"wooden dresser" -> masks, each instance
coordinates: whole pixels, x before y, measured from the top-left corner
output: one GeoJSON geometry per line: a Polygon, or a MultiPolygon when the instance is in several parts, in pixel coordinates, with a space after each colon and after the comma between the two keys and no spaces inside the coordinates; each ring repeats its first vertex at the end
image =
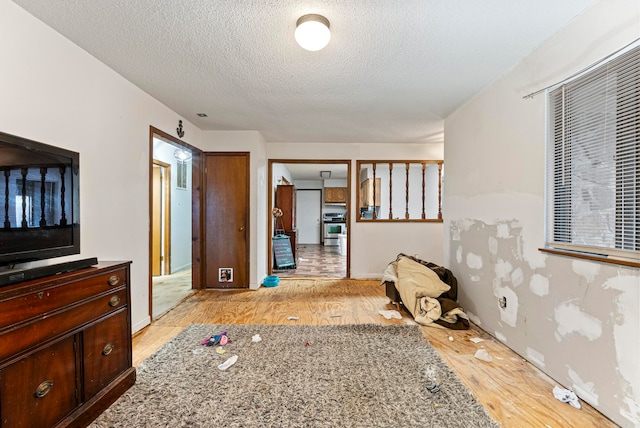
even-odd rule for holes
{"type": "Polygon", "coordinates": [[[97,266],[11,285],[0,287],[0,427],[85,427],[135,382],[136,374],[132,364],[130,298],[130,262],[101,262],[97,266]]]}

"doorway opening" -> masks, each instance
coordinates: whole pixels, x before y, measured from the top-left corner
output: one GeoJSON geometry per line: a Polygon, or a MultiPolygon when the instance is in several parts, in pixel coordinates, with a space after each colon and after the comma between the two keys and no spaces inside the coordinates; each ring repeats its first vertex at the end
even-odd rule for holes
{"type": "Polygon", "coordinates": [[[152,321],[163,315],[193,293],[192,232],[192,224],[194,220],[192,214],[193,199],[192,188],[192,149],[179,140],[151,127],[150,140],[151,163],[150,180],[150,214],[151,220],[150,237],[149,314],[152,321]]]}
{"type": "Polygon", "coordinates": [[[350,278],[350,234],[349,227],[351,215],[351,160],[317,160],[275,159],[269,161],[268,185],[269,211],[269,272],[284,278],[309,277],[350,278]],[[286,263],[280,266],[276,257],[273,243],[277,242],[280,251],[282,239],[288,239],[294,263],[286,263]],[[282,217],[273,217],[274,208],[279,208],[282,213],[282,217]]]}

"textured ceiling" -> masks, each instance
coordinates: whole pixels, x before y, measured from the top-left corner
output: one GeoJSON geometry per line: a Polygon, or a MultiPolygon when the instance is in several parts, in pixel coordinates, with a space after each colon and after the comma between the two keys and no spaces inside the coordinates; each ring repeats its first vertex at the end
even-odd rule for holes
{"type": "Polygon", "coordinates": [[[202,130],[259,130],[267,141],[294,142],[430,142],[442,140],[442,120],[595,2],[590,0],[277,0],[13,0],[27,10],[202,130]],[[306,13],[320,13],[329,19],[333,38],[324,50],[309,53],[298,46],[293,37],[297,18],[306,13]],[[208,118],[198,118],[195,113],[206,113],[208,118]]]}

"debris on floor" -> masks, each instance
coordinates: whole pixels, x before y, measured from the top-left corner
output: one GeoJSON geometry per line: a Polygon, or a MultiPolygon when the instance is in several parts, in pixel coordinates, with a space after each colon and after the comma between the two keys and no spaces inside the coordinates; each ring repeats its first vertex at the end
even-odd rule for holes
{"type": "Polygon", "coordinates": [[[402,315],[398,311],[394,310],[379,310],[378,313],[383,316],[387,319],[402,319],[402,315]]]}
{"type": "Polygon", "coordinates": [[[468,339],[472,342],[475,343],[479,343],[484,341],[485,340],[479,337],[475,337],[475,338],[468,339]]]}
{"type": "Polygon", "coordinates": [[[252,342],[257,342],[255,343],[262,341],[262,339],[260,335],[259,334],[255,334],[257,335],[252,336],[252,342]]]}
{"type": "Polygon", "coordinates": [[[491,362],[493,359],[488,353],[487,351],[483,349],[478,349],[474,355],[474,356],[479,359],[486,362],[491,362]]]}
{"type": "Polygon", "coordinates": [[[238,357],[237,355],[234,355],[228,359],[223,363],[219,365],[218,364],[218,369],[222,371],[226,370],[227,369],[230,367],[237,361],[238,357]]]}
{"type": "Polygon", "coordinates": [[[210,346],[214,346],[218,345],[223,346],[229,343],[231,343],[231,339],[227,336],[227,332],[222,332],[222,333],[215,335],[213,335],[208,338],[204,339],[201,343],[201,345],[210,346]]]}
{"type": "Polygon", "coordinates": [[[300,319],[296,316],[288,316],[287,319],[288,320],[293,321],[291,320],[296,320],[300,319]]]}
{"type": "Polygon", "coordinates": [[[433,365],[429,364],[425,370],[426,384],[426,389],[430,392],[434,394],[440,390],[440,382],[441,382],[437,368],[433,365]]]}
{"type": "Polygon", "coordinates": [[[574,392],[567,389],[560,388],[558,385],[553,388],[553,393],[555,398],[562,402],[568,403],[572,406],[577,409],[581,409],[581,405],[578,398],[574,392]]]}

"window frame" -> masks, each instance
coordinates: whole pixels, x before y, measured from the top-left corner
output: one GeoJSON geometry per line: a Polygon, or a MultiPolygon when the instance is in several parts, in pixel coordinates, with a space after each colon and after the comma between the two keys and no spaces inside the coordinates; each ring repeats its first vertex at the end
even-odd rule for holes
{"type": "MultiPolygon", "coordinates": [[[[443,223],[442,204],[442,192],[444,160],[385,160],[356,160],[357,179],[356,192],[356,212],[355,216],[356,222],[371,223],[387,223],[394,222],[413,223],[417,222],[424,223],[443,223]],[[362,197],[362,193],[360,175],[363,166],[370,165],[376,165],[373,169],[376,170],[378,165],[385,165],[389,171],[389,165],[394,165],[398,164],[405,164],[405,168],[410,168],[411,165],[420,165],[422,169],[421,174],[422,199],[421,218],[407,218],[409,202],[409,197],[407,193],[398,196],[406,202],[405,212],[401,213],[402,218],[388,218],[388,214],[377,216],[375,209],[371,218],[362,218],[360,213],[362,197]],[[426,217],[425,202],[424,192],[427,187],[425,178],[426,167],[430,165],[438,165],[436,190],[437,205],[435,206],[436,212],[435,217],[426,217]]],[[[393,211],[393,194],[391,191],[389,205],[390,211],[393,211]]],[[[375,199],[378,193],[376,188],[372,197],[375,199]]],[[[407,170],[406,175],[408,181],[409,179],[409,171],[407,170]]],[[[370,178],[379,179],[375,175],[370,178]]],[[[375,189],[375,180],[373,186],[375,189]]]]}
{"type": "Polygon", "coordinates": [[[640,62],[640,45],[546,91],[547,123],[545,201],[546,205],[545,230],[545,247],[541,251],[636,267],[640,266],[640,222],[637,217],[640,212],[640,73],[637,69],[640,62]],[[604,188],[613,194],[608,205],[596,204],[595,210],[576,207],[588,192],[578,184],[572,185],[575,176],[582,180],[586,177],[598,185],[605,181],[598,173],[607,167],[615,169],[604,188]],[[609,221],[609,236],[603,239],[603,245],[576,242],[577,240],[597,242],[588,235],[591,230],[575,232],[580,226],[574,227],[585,213],[597,216],[595,227],[609,221]],[[592,139],[604,148],[600,158],[592,155],[603,167],[584,168],[576,173],[578,163],[586,157],[579,153],[595,146],[592,139]],[[589,113],[591,108],[599,113],[598,121],[578,117],[589,113]],[[573,109],[569,97],[579,97],[580,91],[587,93],[573,109]],[[619,237],[627,235],[627,228],[632,228],[630,241],[619,237]],[[558,182],[561,175],[564,192],[560,191],[558,182]],[[626,190],[630,179],[633,191],[626,190]],[[595,86],[599,85],[605,88],[591,89],[589,85],[595,86]],[[568,172],[570,178],[564,178],[568,172]],[[608,211],[614,213],[607,216],[608,211]]]}
{"type": "Polygon", "coordinates": [[[178,160],[176,163],[176,189],[181,190],[188,190],[188,162],[178,160]]]}

